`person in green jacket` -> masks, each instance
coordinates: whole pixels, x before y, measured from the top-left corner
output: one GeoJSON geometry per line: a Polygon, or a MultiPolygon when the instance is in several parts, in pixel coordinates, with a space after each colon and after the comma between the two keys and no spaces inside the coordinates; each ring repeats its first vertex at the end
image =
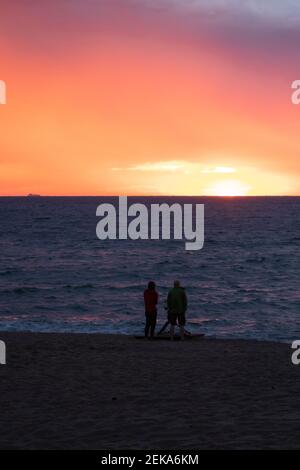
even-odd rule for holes
{"type": "Polygon", "coordinates": [[[180,286],[180,281],[174,281],[174,287],[169,291],[167,300],[168,310],[168,318],[171,324],[170,333],[170,339],[173,340],[174,338],[175,327],[177,320],[180,327],[180,332],[181,340],[184,340],[184,327],[186,322],[185,315],[187,307],[187,297],[184,288],[180,286]]]}

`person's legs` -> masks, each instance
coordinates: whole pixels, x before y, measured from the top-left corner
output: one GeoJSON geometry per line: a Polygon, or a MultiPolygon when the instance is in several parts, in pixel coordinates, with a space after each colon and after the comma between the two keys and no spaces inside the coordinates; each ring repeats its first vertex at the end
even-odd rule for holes
{"type": "Polygon", "coordinates": [[[154,313],[152,314],[151,315],[151,324],[150,335],[152,339],[154,336],[155,329],[156,325],[157,315],[158,314],[154,313]]]}
{"type": "Polygon", "coordinates": [[[180,334],[181,340],[184,340],[185,338],[184,325],[185,327],[185,316],[184,314],[180,314],[178,319],[179,321],[180,330],[180,334]]]}
{"type": "Polygon", "coordinates": [[[148,337],[149,331],[151,325],[150,321],[150,317],[149,313],[146,312],[145,315],[146,319],[145,330],[145,337],[148,337]]]}
{"type": "Polygon", "coordinates": [[[173,340],[174,340],[175,326],[176,325],[171,325],[170,330],[170,339],[173,340]]]}
{"type": "Polygon", "coordinates": [[[176,323],[176,319],[177,315],[173,313],[170,313],[169,317],[170,325],[171,323],[170,330],[170,339],[173,340],[174,340],[175,327],[176,323]]]}
{"type": "Polygon", "coordinates": [[[185,340],[184,331],[184,326],[181,325],[180,328],[180,337],[182,341],[185,340]]]}

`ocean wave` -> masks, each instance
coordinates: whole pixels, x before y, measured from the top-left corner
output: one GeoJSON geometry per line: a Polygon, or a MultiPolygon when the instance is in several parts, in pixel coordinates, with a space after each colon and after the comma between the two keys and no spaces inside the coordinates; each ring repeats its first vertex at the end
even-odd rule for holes
{"type": "Polygon", "coordinates": [[[96,286],[90,283],[86,283],[88,284],[74,285],[65,285],[64,284],[63,289],[74,290],[79,290],[92,289],[96,286]]]}
{"type": "Polygon", "coordinates": [[[3,271],[0,271],[0,276],[8,276],[14,273],[13,272],[13,271],[9,269],[7,269],[3,271]]]}
{"type": "Polygon", "coordinates": [[[262,256],[261,257],[251,258],[246,259],[246,262],[249,263],[263,263],[266,259],[266,257],[262,256]]]}
{"type": "Polygon", "coordinates": [[[17,288],[6,289],[0,290],[0,295],[15,294],[20,295],[25,294],[38,292],[40,290],[36,287],[15,287],[17,288]]]}

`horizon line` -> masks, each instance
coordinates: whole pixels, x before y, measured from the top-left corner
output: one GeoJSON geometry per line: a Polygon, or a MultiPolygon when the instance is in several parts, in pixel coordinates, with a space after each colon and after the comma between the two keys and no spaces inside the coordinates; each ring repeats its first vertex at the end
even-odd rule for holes
{"type": "Polygon", "coordinates": [[[108,195],[103,194],[95,195],[79,195],[67,194],[69,195],[60,194],[54,195],[32,194],[20,195],[16,194],[14,195],[0,195],[0,198],[7,198],[11,197],[14,198],[23,198],[34,199],[56,197],[90,197],[162,197],[194,197],[217,198],[226,198],[230,199],[239,198],[250,198],[267,197],[271,198],[286,197],[300,197],[300,194],[290,195],[267,195],[262,194],[256,195],[195,195],[188,195],[156,194],[148,195],[150,194],[127,195],[114,194],[108,195]]]}

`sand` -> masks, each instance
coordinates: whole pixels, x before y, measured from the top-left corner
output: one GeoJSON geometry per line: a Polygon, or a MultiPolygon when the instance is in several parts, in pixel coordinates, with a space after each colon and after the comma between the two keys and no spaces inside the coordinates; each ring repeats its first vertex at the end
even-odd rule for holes
{"type": "Polygon", "coordinates": [[[300,448],[300,366],[291,365],[291,345],[268,342],[206,339],[180,342],[137,340],[130,336],[66,334],[0,333],[0,338],[7,343],[7,365],[0,365],[0,449],[239,449],[300,448]]]}

